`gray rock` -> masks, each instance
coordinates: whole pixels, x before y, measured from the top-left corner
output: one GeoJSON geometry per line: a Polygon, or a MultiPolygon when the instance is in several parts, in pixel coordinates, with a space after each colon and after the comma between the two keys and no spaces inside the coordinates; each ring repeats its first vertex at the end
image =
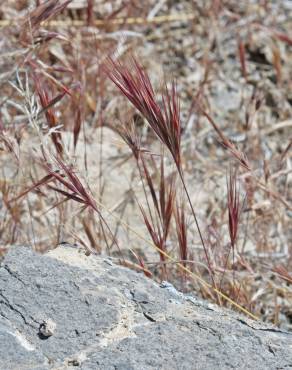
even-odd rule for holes
{"type": "Polygon", "coordinates": [[[28,248],[12,248],[5,258],[0,269],[0,370],[27,370],[66,369],[77,367],[83,370],[107,369],[120,370],[143,369],[292,369],[292,334],[247,318],[201,301],[195,297],[185,296],[165,281],[161,286],[141,275],[119,266],[109,264],[107,260],[94,256],[87,257],[80,251],[71,248],[61,247],[42,256],[35,253],[28,248]]]}

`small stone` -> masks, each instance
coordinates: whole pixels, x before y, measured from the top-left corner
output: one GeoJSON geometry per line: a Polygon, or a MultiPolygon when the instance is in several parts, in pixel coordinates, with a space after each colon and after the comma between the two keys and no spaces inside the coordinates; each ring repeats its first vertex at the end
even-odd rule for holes
{"type": "Polygon", "coordinates": [[[69,360],[68,361],[68,365],[71,366],[76,366],[76,367],[80,366],[80,361],[77,359],[71,359],[69,360]]]}
{"type": "Polygon", "coordinates": [[[39,334],[45,337],[49,337],[53,335],[55,331],[56,327],[56,323],[53,320],[49,319],[45,319],[40,325],[39,330],[39,334]]]}

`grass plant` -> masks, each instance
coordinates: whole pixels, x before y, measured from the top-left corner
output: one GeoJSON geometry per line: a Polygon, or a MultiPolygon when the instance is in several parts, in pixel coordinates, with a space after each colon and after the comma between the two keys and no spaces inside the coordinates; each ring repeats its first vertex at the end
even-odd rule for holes
{"type": "Polygon", "coordinates": [[[167,279],[182,290],[194,292],[202,297],[226,306],[232,306],[286,328],[291,329],[291,211],[291,100],[289,72],[291,68],[291,42],[285,4],[281,2],[273,5],[268,2],[181,2],[182,11],[177,11],[176,2],[157,6],[150,0],[141,4],[132,1],[88,2],[21,0],[0,5],[1,48],[0,73],[0,140],[1,144],[0,213],[1,256],[13,245],[29,244],[42,253],[64,242],[76,243],[85,249],[87,254],[110,254],[118,262],[159,281],[167,279]]]}

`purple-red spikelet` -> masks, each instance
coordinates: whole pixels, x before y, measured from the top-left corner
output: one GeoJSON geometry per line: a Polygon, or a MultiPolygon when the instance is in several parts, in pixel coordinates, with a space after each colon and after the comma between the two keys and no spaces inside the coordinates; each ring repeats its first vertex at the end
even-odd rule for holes
{"type": "Polygon", "coordinates": [[[240,217],[241,209],[240,205],[240,201],[237,182],[236,176],[236,172],[230,172],[228,181],[227,182],[227,203],[228,207],[229,225],[229,232],[231,244],[234,247],[237,237],[238,233],[238,229],[240,217]]]}
{"type": "Polygon", "coordinates": [[[184,267],[186,267],[186,261],[188,258],[188,252],[187,231],[187,227],[185,215],[185,207],[183,201],[181,201],[181,204],[176,203],[176,205],[174,211],[175,221],[179,247],[180,254],[180,258],[184,267]]]}

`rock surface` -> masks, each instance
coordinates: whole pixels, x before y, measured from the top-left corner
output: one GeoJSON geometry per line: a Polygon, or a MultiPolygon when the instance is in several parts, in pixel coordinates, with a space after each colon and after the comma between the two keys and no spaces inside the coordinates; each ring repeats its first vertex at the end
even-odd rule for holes
{"type": "Polygon", "coordinates": [[[35,253],[28,248],[12,248],[5,258],[0,268],[0,370],[20,369],[38,370],[79,368],[83,370],[184,369],[292,369],[292,333],[287,333],[220,308],[178,292],[169,284],[165,283],[160,286],[142,275],[116,265],[109,259],[104,259],[94,256],[86,257],[82,252],[69,247],[61,247],[42,256],[35,253]]]}

